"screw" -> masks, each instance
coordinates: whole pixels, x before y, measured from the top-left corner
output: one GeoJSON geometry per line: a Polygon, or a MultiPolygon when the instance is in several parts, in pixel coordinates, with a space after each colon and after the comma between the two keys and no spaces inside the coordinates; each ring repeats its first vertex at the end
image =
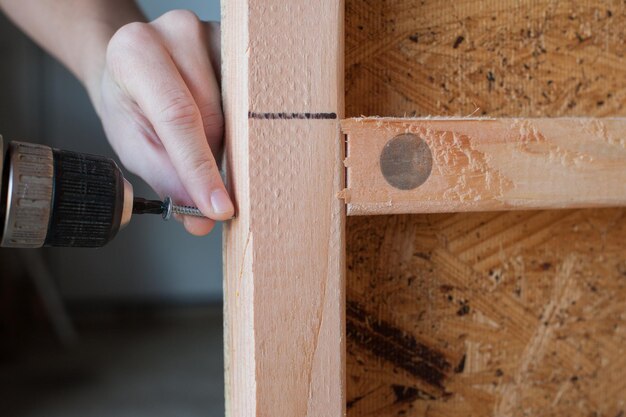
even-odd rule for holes
{"type": "Polygon", "coordinates": [[[173,214],[187,215],[199,217],[205,217],[203,213],[196,207],[190,206],[181,206],[173,204],[171,199],[168,195],[165,199],[163,203],[163,214],[162,212],[163,219],[168,220],[171,216],[173,214]]]}

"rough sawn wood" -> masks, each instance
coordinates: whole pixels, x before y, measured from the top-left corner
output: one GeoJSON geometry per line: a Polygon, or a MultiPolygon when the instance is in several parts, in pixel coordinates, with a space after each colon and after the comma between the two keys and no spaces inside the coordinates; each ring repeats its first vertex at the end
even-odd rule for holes
{"type": "Polygon", "coordinates": [[[342,128],[347,137],[347,186],[343,194],[349,215],[507,210],[615,206],[626,205],[626,118],[522,118],[518,119],[414,118],[355,118],[342,121],[342,128]],[[380,156],[395,146],[398,150],[391,160],[385,160],[380,156]],[[392,170],[399,183],[385,175],[385,167],[392,170]],[[408,138],[403,144],[393,145],[399,136],[408,138]],[[424,183],[410,182],[414,179],[423,179],[424,183]],[[429,167],[425,173],[420,171],[423,166],[429,167]],[[416,148],[416,143],[423,143],[423,148],[416,148]]]}

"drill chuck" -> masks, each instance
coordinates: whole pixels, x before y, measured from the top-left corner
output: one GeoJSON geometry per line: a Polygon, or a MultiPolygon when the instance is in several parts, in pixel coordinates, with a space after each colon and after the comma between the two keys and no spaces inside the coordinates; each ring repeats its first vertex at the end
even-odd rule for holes
{"type": "MultiPolygon", "coordinates": [[[[5,247],[34,248],[44,246],[102,247],[113,238],[121,228],[129,222],[133,209],[133,190],[131,184],[125,180],[121,171],[113,160],[103,157],[55,149],[42,145],[18,142],[11,142],[0,165],[2,180],[0,199],[0,245],[5,247]]],[[[0,135],[0,149],[3,141],[0,135]]]]}
{"type": "Polygon", "coordinates": [[[55,149],[43,145],[11,141],[5,153],[2,138],[0,134],[0,172],[1,176],[0,191],[0,247],[35,248],[46,246],[85,247],[101,247],[114,238],[119,230],[129,222],[133,214],[158,214],[166,220],[173,215],[204,217],[203,213],[195,207],[177,205],[167,196],[164,201],[135,198],[132,185],[126,180],[116,162],[105,157],[55,149]]]}

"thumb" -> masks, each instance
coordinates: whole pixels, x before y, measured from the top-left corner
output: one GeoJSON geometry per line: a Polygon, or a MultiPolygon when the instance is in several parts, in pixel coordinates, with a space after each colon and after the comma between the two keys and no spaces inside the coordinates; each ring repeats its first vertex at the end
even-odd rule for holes
{"type": "Polygon", "coordinates": [[[215,159],[207,142],[201,114],[192,95],[169,54],[152,28],[144,24],[130,24],[118,31],[110,43],[107,51],[112,68],[111,72],[116,80],[139,106],[149,120],[162,143],[184,187],[200,210],[208,217],[217,220],[225,220],[233,216],[234,208],[222,181],[215,159]]]}

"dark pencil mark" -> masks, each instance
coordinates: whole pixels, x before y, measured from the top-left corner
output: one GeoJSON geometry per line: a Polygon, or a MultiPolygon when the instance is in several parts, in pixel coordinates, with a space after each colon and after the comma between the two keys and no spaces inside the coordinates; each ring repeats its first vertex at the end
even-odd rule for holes
{"type": "Polygon", "coordinates": [[[248,117],[252,119],[337,119],[337,113],[311,113],[307,112],[303,113],[291,113],[287,112],[269,113],[263,113],[248,111],[248,117]]]}
{"type": "Polygon", "coordinates": [[[418,341],[412,336],[384,321],[380,320],[366,312],[359,304],[353,301],[347,301],[346,313],[347,337],[360,347],[369,351],[376,356],[389,362],[398,367],[403,369],[431,386],[443,391],[445,378],[452,368],[448,361],[442,353],[418,341]]]}

